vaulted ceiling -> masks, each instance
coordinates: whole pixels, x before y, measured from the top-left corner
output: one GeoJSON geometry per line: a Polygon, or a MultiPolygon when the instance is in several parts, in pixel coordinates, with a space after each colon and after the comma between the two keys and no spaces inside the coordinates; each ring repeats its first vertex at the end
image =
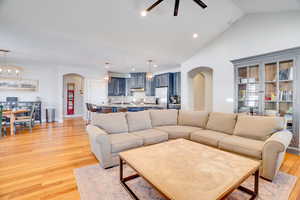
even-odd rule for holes
{"type": "Polygon", "coordinates": [[[246,13],[278,11],[298,9],[300,4],[298,0],[251,0],[251,4],[246,0],[205,0],[208,8],[203,10],[191,0],[181,1],[178,17],[173,17],[174,0],[166,0],[145,17],[140,17],[140,12],[156,1],[154,0],[36,0],[20,1],[16,0],[0,0],[0,48],[11,49],[10,59],[16,62],[28,62],[51,63],[58,65],[71,65],[75,67],[93,66],[103,68],[105,62],[112,62],[112,71],[128,72],[133,65],[138,72],[146,70],[146,61],[151,58],[159,65],[159,69],[166,69],[176,67],[193,55],[202,47],[226,30],[234,22],[240,18],[246,13]],[[196,33],[200,36],[193,40],[192,33],[196,33]]]}

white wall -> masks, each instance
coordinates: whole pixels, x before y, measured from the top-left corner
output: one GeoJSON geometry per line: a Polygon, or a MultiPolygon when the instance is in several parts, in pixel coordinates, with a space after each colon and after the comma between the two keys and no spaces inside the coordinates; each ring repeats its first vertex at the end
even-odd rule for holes
{"type": "Polygon", "coordinates": [[[105,73],[100,68],[84,67],[62,66],[58,66],[51,64],[45,64],[30,62],[23,63],[19,63],[16,61],[10,60],[9,63],[19,66],[25,67],[21,78],[28,79],[32,79],[39,80],[39,89],[37,92],[21,91],[0,91],[0,101],[5,101],[7,96],[18,96],[20,101],[35,101],[37,97],[40,97],[42,102],[42,117],[45,121],[45,107],[54,107],[56,110],[56,120],[62,122],[63,120],[63,75],[71,73],[75,73],[80,75],[84,77],[85,81],[84,96],[84,102],[90,101],[87,97],[93,96],[93,99],[99,99],[99,103],[107,97],[107,93],[92,93],[88,94],[88,92],[93,92],[98,87],[102,90],[101,88],[106,88],[108,83],[103,80],[105,73]],[[91,84],[86,84],[92,80],[98,81],[99,85],[95,84],[93,85],[93,89],[89,88],[91,84]]]}
{"type": "Polygon", "coordinates": [[[266,53],[300,46],[300,12],[286,12],[284,13],[254,14],[245,16],[219,37],[204,48],[197,54],[185,62],[181,64],[182,84],[182,105],[183,109],[191,109],[191,106],[189,102],[189,94],[188,90],[191,86],[188,77],[188,72],[193,69],[202,66],[212,67],[213,71],[213,110],[223,112],[233,112],[233,102],[227,102],[226,99],[234,97],[234,75],[233,66],[230,61],[230,60],[266,53]]]}

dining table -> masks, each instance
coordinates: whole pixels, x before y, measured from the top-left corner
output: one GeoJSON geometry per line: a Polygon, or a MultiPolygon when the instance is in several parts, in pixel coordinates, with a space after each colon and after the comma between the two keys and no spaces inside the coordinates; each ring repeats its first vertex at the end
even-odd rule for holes
{"type": "Polygon", "coordinates": [[[14,127],[15,129],[14,125],[15,125],[14,123],[17,115],[20,114],[26,113],[30,112],[30,110],[24,109],[20,109],[16,110],[4,110],[3,112],[3,116],[9,118],[10,120],[10,134],[13,135],[14,135],[14,127]]]}

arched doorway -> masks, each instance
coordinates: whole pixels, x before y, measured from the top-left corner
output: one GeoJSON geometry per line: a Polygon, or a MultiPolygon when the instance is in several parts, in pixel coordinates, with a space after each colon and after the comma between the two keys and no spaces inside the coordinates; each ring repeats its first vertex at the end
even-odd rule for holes
{"type": "Polygon", "coordinates": [[[213,71],[211,68],[207,67],[198,67],[188,72],[188,76],[189,86],[191,86],[189,89],[189,104],[193,111],[194,110],[199,110],[212,111],[213,99],[213,85],[212,87],[213,81],[213,71]]]}
{"type": "Polygon", "coordinates": [[[72,73],[68,74],[63,75],[63,116],[66,117],[78,117],[83,116],[84,112],[84,93],[83,95],[84,87],[84,77],[78,74],[72,73]]]}

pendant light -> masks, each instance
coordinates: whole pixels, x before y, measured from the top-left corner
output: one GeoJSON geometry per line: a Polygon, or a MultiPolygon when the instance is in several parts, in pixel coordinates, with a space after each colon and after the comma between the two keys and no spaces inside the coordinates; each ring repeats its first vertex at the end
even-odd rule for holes
{"type": "Polygon", "coordinates": [[[148,60],[148,72],[146,74],[146,79],[148,80],[152,80],[154,76],[151,70],[152,65],[151,67],[153,60],[148,60]]]}
{"type": "MultiPolygon", "coordinates": [[[[109,73],[109,72],[106,73],[108,74],[104,76],[104,80],[110,82],[111,81],[111,77],[109,73]]],[[[110,68],[110,64],[111,63],[107,62],[105,64],[105,69],[109,70],[108,69],[110,68]]]]}

